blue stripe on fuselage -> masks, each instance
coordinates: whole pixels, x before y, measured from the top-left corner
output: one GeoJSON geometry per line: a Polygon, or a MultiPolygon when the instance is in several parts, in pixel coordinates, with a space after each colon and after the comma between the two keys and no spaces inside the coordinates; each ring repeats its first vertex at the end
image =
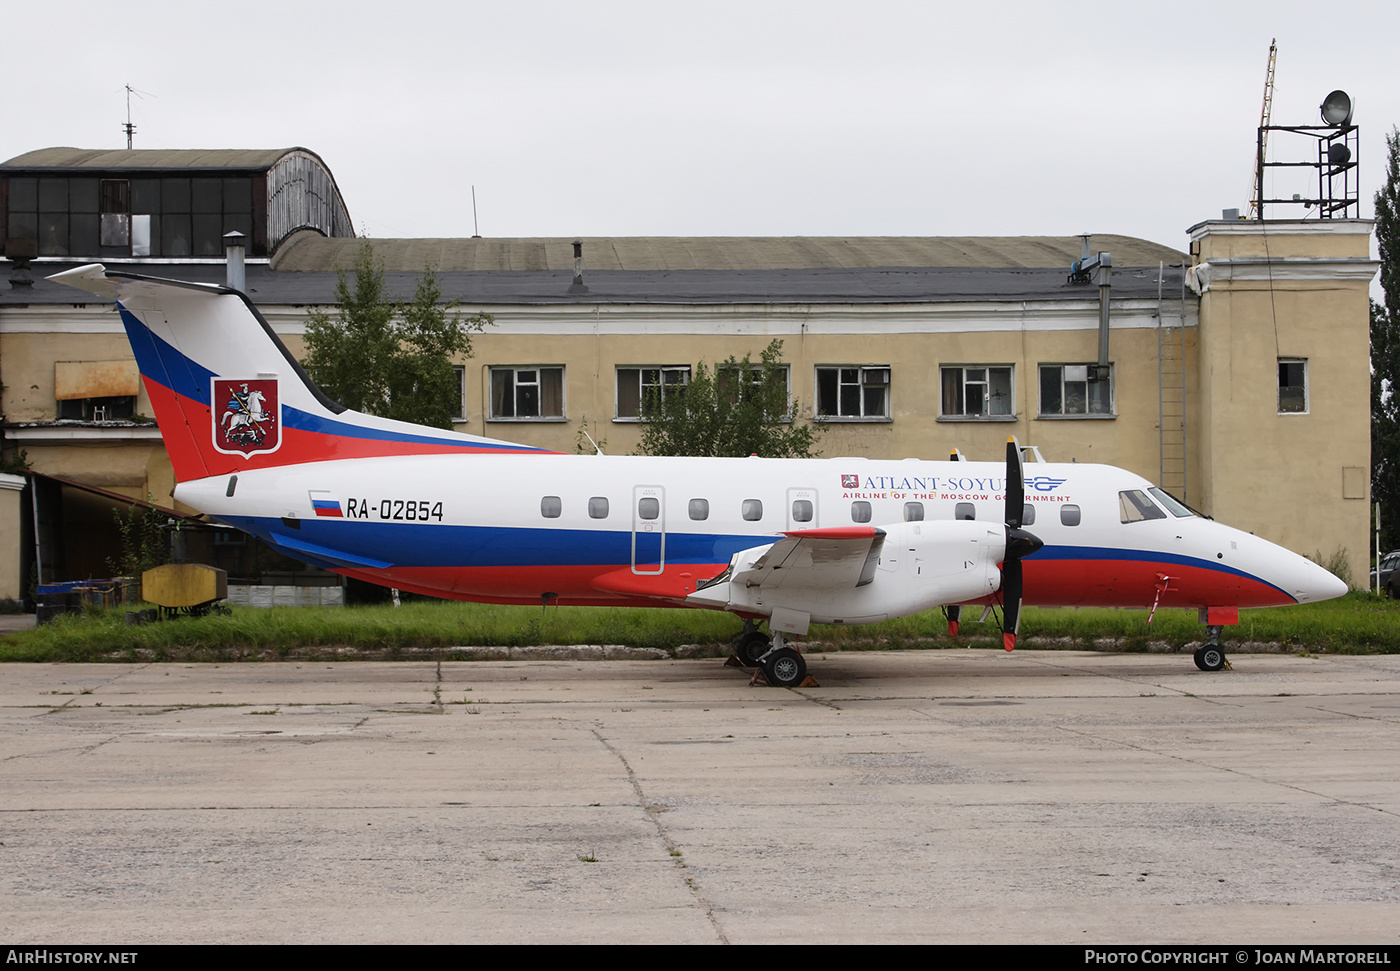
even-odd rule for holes
{"type": "MultiPolygon", "coordinates": [[[[418,523],[359,522],[354,520],[302,519],[295,536],[306,543],[387,562],[397,567],[494,566],[538,566],[631,565],[632,533],[627,530],[595,530],[441,525],[418,523]]],[[[670,532],[665,535],[665,559],[668,564],[714,564],[728,561],[735,552],[777,541],[781,536],[725,535],[670,532]]],[[[280,520],[258,517],[219,517],[221,521],[276,544],[271,532],[289,533],[280,520]]]]}

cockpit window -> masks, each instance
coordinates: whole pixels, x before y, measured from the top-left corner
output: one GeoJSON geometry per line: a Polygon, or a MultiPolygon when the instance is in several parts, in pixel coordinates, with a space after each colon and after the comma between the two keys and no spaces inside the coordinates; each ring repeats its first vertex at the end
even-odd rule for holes
{"type": "Polygon", "coordinates": [[[1148,491],[1167,511],[1177,518],[1188,518],[1196,515],[1196,513],[1168,493],[1157,487],[1151,487],[1148,491]]]}
{"type": "Polygon", "coordinates": [[[1126,490],[1119,492],[1120,520],[1124,524],[1149,520],[1166,518],[1165,514],[1140,490],[1126,490]]]}

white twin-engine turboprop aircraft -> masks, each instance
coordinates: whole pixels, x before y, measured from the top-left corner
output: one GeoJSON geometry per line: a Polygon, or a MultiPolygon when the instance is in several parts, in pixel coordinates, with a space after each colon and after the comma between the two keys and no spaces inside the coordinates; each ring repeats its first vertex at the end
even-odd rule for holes
{"type": "Polygon", "coordinates": [[[1212,635],[1194,659],[1203,670],[1223,667],[1218,625],[1238,622],[1238,609],[1324,600],[1346,592],[1343,582],[1306,559],[1252,535],[1201,517],[1139,476],[1110,466],[1035,463],[1027,480],[1017,444],[1009,441],[1006,462],[667,458],[569,455],[360,414],[340,407],[318,390],[244,295],[229,288],[150,279],[93,264],[51,278],[116,301],[178,481],[174,498],[297,557],[349,576],[432,595],[471,601],[526,604],[687,606],[726,610],[746,619],[735,653],[775,685],[794,686],[805,679],[806,663],[786,638],[807,633],[810,624],[871,623],[943,606],[955,634],[961,605],[1002,606],[1004,646],[1014,647],[1021,603],[1149,608],[1198,607],[1212,635]],[[767,618],[771,637],[754,625],[767,618]]]}

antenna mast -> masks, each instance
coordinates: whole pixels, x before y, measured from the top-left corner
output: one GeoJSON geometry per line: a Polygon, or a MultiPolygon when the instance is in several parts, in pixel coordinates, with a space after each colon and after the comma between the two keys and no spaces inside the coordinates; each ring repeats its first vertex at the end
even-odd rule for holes
{"type": "Polygon", "coordinates": [[[1276,37],[1270,44],[1264,89],[1256,163],[1247,218],[1263,219],[1263,188],[1262,184],[1264,164],[1267,146],[1267,130],[1270,124],[1272,99],[1274,84],[1276,53],[1276,37]]]}
{"type": "Polygon", "coordinates": [[[131,120],[131,111],[130,100],[133,88],[128,84],[125,85],[126,97],[126,122],[122,127],[125,132],[127,143],[126,147],[130,151],[133,147],[133,137],[136,127],[131,120]]]}

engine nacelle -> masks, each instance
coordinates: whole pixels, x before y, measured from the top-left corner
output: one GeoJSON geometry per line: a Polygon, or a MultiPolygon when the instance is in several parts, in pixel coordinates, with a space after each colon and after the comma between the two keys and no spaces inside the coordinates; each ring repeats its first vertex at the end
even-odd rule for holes
{"type": "Polygon", "coordinates": [[[938,606],[974,600],[995,592],[1001,584],[1000,562],[1005,554],[1005,530],[1001,524],[972,521],[926,521],[903,523],[880,527],[884,535],[875,570],[867,572],[870,580],[836,587],[810,582],[802,568],[770,572],[758,583],[744,579],[769,547],[761,547],[740,552],[730,561],[729,580],[697,592],[692,598],[734,611],[769,616],[771,629],[805,635],[810,623],[863,624],[919,613],[938,606]]]}

